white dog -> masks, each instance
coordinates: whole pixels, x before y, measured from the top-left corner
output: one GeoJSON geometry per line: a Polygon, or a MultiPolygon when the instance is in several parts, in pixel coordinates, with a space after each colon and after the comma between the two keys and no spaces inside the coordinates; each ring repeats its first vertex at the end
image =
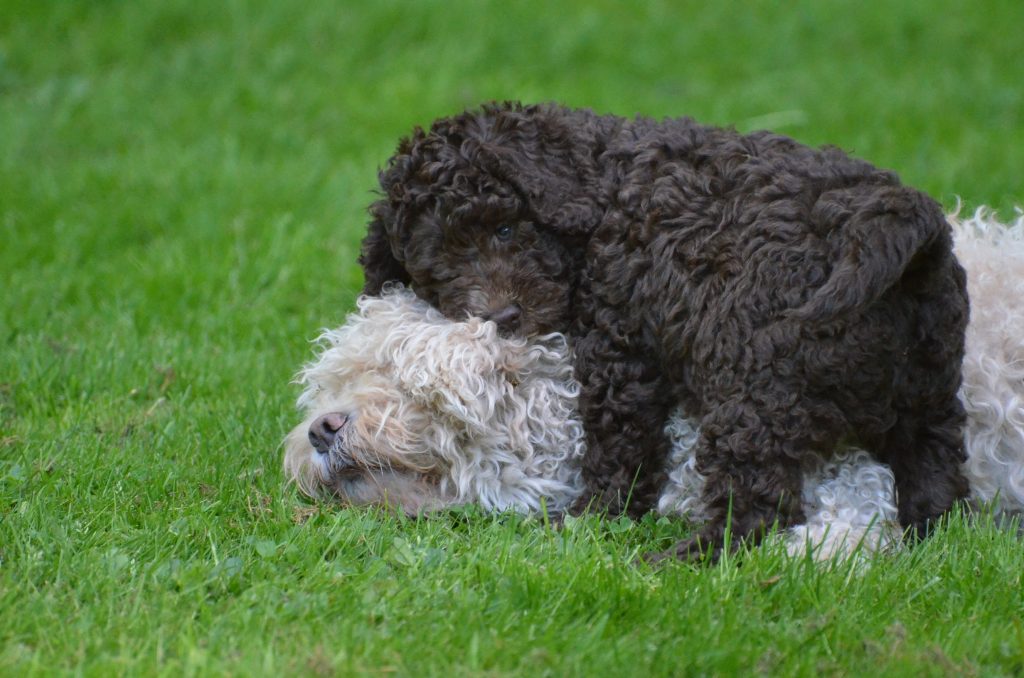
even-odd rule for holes
{"type": "MultiPolygon", "coordinates": [[[[320,356],[300,373],[299,381],[305,388],[298,401],[307,418],[286,437],[285,470],[305,493],[355,504],[388,504],[415,513],[472,502],[492,510],[563,510],[582,490],[577,464],[584,449],[583,429],[575,406],[579,387],[572,377],[571,348],[560,334],[532,339],[500,338],[493,323],[474,318],[452,323],[400,286],[377,298],[360,298],[357,310],[342,327],[322,334],[320,356]]],[[[969,415],[964,437],[969,457],[965,467],[975,501],[994,502],[998,511],[1024,509],[1024,215],[1012,226],[1001,225],[981,209],[970,219],[949,218],[955,229],[957,255],[967,271],[971,310],[961,397],[969,415]]],[[[893,474],[863,450],[849,447],[805,470],[804,510],[808,521],[785,534],[787,550],[800,555],[810,548],[818,559],[849,553],[861,543],[869,551],[898,542],[893,474]]],[[[678,412],[665,428],[674,443],[669,475],[657,510],[701,519],[701,482],[693,453],[699,431],[678,412]]]]}

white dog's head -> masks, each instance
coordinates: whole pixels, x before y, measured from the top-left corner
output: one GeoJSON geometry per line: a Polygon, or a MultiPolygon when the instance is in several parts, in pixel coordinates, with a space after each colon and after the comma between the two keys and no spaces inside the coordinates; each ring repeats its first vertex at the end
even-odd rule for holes
{"type": "Polygon", "coordinates": [[[579,387],[573,379],[568,344],[560,334],[531,340],[500,337],[494,324],[477,319],[451,323],[408,290],[396,286],[377,298],[360,298],[357,311],[339,329],[323,332],[319,357],[299,374],[298,380],[305,388],[298,401],[307,418],[286,437],[285,469],[307,495],[327,493],[349,504],[389,504],[413,513],[472,501],[489,509],[538,508],[543,497],[552,506],[567,504],[579,491],[578,464],[570,462],[582,454],[584,433],[574,406],[579,387]]]}

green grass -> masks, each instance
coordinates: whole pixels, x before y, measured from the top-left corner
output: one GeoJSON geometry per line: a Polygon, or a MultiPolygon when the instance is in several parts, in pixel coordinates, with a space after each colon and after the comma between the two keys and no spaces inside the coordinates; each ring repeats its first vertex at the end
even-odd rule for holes
{"type": "Polygon", "coordinates": [[[1010,533],[957,519],[922,546],[858,570],[786,561],[769,548],[711,569],[633,566],[635,554],[668,544],[687,530],[679,522],[584,520],[556,534],[532,521],[462,511],[419,522],[371,512],[310,506],[283,484],[278,443],[296,418],[290,376],[312,354],[308,340],[349,311],[362,279],[354,261],[378,167],[412,126],[491,98],[559,101],[622,114],[688,115],[745,129],[769,126],[813,144],[834,143],[892,169],[952,207],[958,197],[1008,212],[1023,201],[1024,6],[1016,0],[985,2],[612,3],[476,2],[23,2],[0,0],[0,674],[391,674],[407,675],[570,674],[1019,674],[1024,670],[1024,548],[1010,533]]]}

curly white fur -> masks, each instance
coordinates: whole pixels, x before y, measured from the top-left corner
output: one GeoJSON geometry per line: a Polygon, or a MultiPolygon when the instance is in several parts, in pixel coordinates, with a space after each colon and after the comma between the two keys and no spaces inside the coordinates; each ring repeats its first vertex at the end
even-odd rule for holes
{"type": "Polygon", "coordinates": [[[579,386],[573,379],[568,346],[560,334],[527,340],[499,338],[494,324],[475,319],[453,324],[408,291],[396,287],[379,298],[360,298],[357,310],[342,327],[322,333],[320,357],[301,372],[298,380],[306,387],[298,402],[309,416],[286,438],[286,469],[304,491],[313,495],[323,488],[357,505],[385,501],[414,511],[474,501],[489,509],[538,508],[542,499],[561,507],[578,494],[579,472],[574,460],[583,453],[583,432],[574,408],[579,386]],[[308,426],[319,414],[343,411],[351,416],[340,445],[325,456],[317,453],[307,439],[308,426]]]}
{"type": "MultiPolygon", "coordinates": [[[[323,332],[319,357],[298,375],[305,388],[298,402],[308,416],[286,439],[285,469],[303,491],[314,496],[324,491],[350,504],[385,503],[413,512],[475,502],[488,509],[538,510],[543,503],[555,510],[568,506],[581,490],[578,462],[584,447],[583,429],[575,406],[579,387],[572,377],[570,346],[560,334],[527,340],[498,337],[493,324],[478,319],[450,322],[408,291],[396,286],[379,298],[360,298],[358,311],[340,328],[323,332]],[[316,453],[308,439],[308,427],[319,415],[340,411],[350,417],[337,444],[326,454],[316,453]]],[[[1024,509],[1024,222],[1008,227],[981,210],[968,220],[952,216],[958,255],[967,270],[973,315],[968,331],[962,398],[970,416],[964,436],[970,458],[965,466],[974,498],[1010,510],[1024,509]]],[[[803,505],[808,521],[785,534],[787,550],[798,555],[810,548],[818,559],[849,553],[860,543],[868,551],[898,543],[893,475],[865,451],[849,447],[805,470],[803,505]]],[[[693,455],[698,431],[678,410],[665,429],[674,443],[669,477],[657,510],[701,519],[700,491],[703,484],[693,455]]]]}
{"type": "Polygon", "coordinates": [[[1000,224],[986,209],[979,209],[970,217],[962,220],[954,215],[951,220],[955,227],[957,256],[968,272],[968,293],[971,300],[971,317],[966,336],[967,353],[964,362],[964,381],[960,397],[967,410],[969,423],[965,431],[965,441],[969,454],[965,469],[975,497],[983,502],[995,502],[997,508],[1016,510],[1024,509],[1024,213],[1020,213],[1013,225],[1000,224]]]}

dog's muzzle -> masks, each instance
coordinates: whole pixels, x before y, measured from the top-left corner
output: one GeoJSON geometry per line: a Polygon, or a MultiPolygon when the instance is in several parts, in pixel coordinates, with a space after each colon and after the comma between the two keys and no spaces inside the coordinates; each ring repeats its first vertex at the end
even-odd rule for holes
{"type": "Polygon", "coordinates": [[[319,454],[328,454],[338,441],[342,430],[349,421],[349,417],[342,413],[328,413],[317,418],[309,427],[308,436],[310,443],[319,454]]]}
{"type": "Polygon", "coordinates": [[[521,325],[523,312],[521,307],[514,303],[498,309],[486,312],[482,315],[483,319],[494,322],[498,327],[500,333],[504,336],[509,336],[515,334],[519,329],[521,325]]]}

